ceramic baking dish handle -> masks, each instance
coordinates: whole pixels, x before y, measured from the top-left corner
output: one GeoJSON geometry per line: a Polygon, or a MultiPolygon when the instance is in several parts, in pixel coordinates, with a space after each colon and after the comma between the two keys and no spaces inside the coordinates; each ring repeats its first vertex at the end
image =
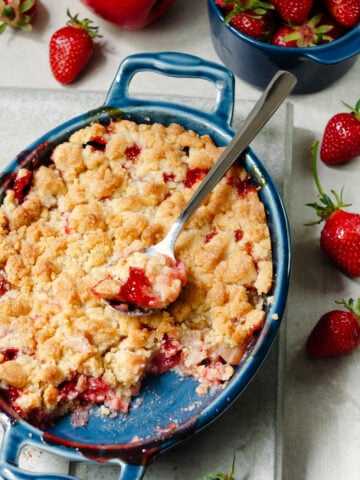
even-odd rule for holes
{"type": "MultiPolygon", "coordinates": [[[[60,474],[48,474],[44,473],[32,472],[25,471],[16,466],[5,463],[0,466],[0,478],[4,480],[79,480],[76,478],[71,476],[60,474]]],[[[127,465],[121,469],[119,480],[142,480],[144,472],[144,467],[127,465]]]]}
{"type": "MultiPolygon", "coordinates": [[[[128,107],[148,104],[146,100],[132,97],[129,94],[129,85],[134,75],[140,72],[149,71],[173,77],[193,78],[197,78],[209,81],[215,86],[216,92],[215,106],[210,116],[213,121],[225,126],[230,127],[233,114],[234,98],[234,79],[232,73],[225,67],[219,64],[207,61],[198,57],[192,55],[176,52],[161,52],[157,53],[145,53],[132,55],[126,58],[120,65],[114,80],[111,86],[106,99],[105,105],[113,107],[128,107]]],[[[162,102],[156,101],[157,106],[162,102]]],[[[177,108],[182,109],[177,103],[177,108]]]]}
{"type": "Polygon", "coordinates": [[[40,449],[45,447],[40,436],[36,431],[30,436],[28,430],[24,429],[23,425],[19,422],[10,420],[5,414],[0,413],[0,424],[3,429],[3,433],[0,452],[0,478],[4,480],[78,480],[74,477],[57,473],[43,473],[26,471],[19,467],[18,463],[21,449],[26,445],[31,444],[40,449]]]}
{"type": "MultiPolygon", "coordinates": [[[[5,463],[0,466],[0,478],[4,480],[79,480],[76,478],[71,476],[60,474],[51,474],[25,471],[16,466],[5,463]]],[[[139,466],[125,465],[121,470],[119,480],[142,480],[144,472],[144,467],[139,466]]]]}
{"type": "Polygon", "coordinates": [[[329,49],[325,46],[313,49],[310,47],[304,56],[322,64],[336,64],[354,56],[360,53],[360,23],[355,28],[341,38],[337,40],[337,49],[329,49]]]}
{"type": "Polygon", "coordinates": [[[145,471],[145,467],[136,465],[135,465],[126,464],[121,467],[121,472],[118,480],[140,480],[143,478],[145,471]]]}
{"type": "Polygon", "coordinates": [[[79,480],[74,477],[55,473],[56,474],[51,474],[25,471],[15,466],[6,463],[0,466],[0,471],[1,479],[6,480],[79,480]]]}
{"type": "MultiPolygon", "coordinates": [[[[28,429],[23,427],[22,422],[13,422],[4,414],[0,412],[0,425],[3,429],[3,432],[0,451],[0,479],[5,480],[78,480],[76,477],[64,474],[54,473],[43,473],[26,471],[19,467],[19,458],[21,449],[26,445],[31,445],[39,449],[48,449],[42,439],[42,435],[35,430],[29,435],[28,429]]],[[[142,480],[145,471],[145,467],[140,465],[133,465],[122,463],[119,480],[142,480]]],[[[79,458],[77,457],[72,460],[79,462],[79,458]]],[[[66,457],[71,460],[71,455],[66,457]]],[[[55,452],[50,449],[49,451],[55,452]]]]}

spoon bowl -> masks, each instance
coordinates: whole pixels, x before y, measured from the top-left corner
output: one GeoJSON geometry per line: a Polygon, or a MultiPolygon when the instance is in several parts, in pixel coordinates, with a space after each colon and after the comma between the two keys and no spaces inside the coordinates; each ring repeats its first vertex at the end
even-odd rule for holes
{"type": "MultiPolygon", "coordinates": [[[[175,260],[174,250],[176,241],[181,231],[194,212],[202,203],[244,151],[257,134],[268,121],[291,92],[296,84],[296,77],[288,71],[280,71],[275,74],[238,131],[201,183],[196,191],[169,230],[166,236],[157,244],[141,249],[142,253],[150,257],[160,255],[175,260]]],[[[106,301],[114,310],[124,315],[136,317],[147,316],[155,313],[160,309],[154,308],[145,308],[139,305],[111,299],[106,301]]]]}

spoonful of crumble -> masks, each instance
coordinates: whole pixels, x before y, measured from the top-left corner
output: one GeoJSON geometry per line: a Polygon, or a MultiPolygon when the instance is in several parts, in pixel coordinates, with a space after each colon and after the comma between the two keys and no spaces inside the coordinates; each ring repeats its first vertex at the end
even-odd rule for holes
{"type": "Polygon", "coordinates": [[[201,183],[164,238],[157,244],[140,250],[123,252],[122,256],[111,270],[111,275],[99,281],[91,290],[94,295],[105,300],[115,310],[121,314],[138,317],[151,315],[159,310],[165,309],[177,299],[187,281],[187,268],[183,261],[175,258],[174,251],[177,239],[184,226],[193,214],[230,168],[291,92],[296,83],[296,78],[290,73],[286,71],[279,71],[272,79],[236,134],[201,183]]]}

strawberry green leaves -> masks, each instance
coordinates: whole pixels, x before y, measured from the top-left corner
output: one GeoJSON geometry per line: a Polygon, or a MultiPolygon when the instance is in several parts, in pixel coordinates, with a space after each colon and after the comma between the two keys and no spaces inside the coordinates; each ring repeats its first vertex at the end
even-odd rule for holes
{"type": "Polygon", "coordinates": [[[36,13],[37,7],[37,0],[0,0],[0,36],[8,26],[25,31],[29,31],[33,28],[31,24],[33,20],[36,13]]]}
{"type": "Polygon", "coordinates": [[[234,476],[235,466],[235,456],[234,456],[230,472],[228,474],[220,473],[220,472],[209,474],[199,479],[200,480],[235,480],[233,474],[234,476]]]}
{"type": "Polygon", "coordinates": [[[335,190],[331,190],[334,200],[326,193],[324,191],[320,182],[318,173],[317,168],[317,162],[318,150],[319,142],[314,142],[311,148],[312,154],[312,168],[314,180],[319,194],[319,203],[315,202],[311,203],[307,203],[306,205],[315,209],[316,213],[319,218],[312,222],[305,224],[310,225],[318,224],[327,219],[336,211],[342,208],[350,206],[352,204],[343,203],[342,197],[343,189],[341,191],[339,196],[335,190]]]}

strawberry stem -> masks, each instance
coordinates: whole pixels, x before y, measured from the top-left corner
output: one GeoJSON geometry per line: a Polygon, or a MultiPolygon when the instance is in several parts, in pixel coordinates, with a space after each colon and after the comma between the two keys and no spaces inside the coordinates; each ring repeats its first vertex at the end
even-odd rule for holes
{"type": "Polygon", "coordinates": [[[68,22],[67,20],[67,25],[79,28],[81,28],[87,31],[87,32],[91,38],[102,37],[98,32],[99,27],[97,26],[92,25],[93,21],[87,18],[80,20],[79,21],[78,14],[72,16],[68,8],[67,10],[67,14],[69,18],[68,22]]]}
{"type": "Polygon", "coordinates": [[[342,100],[343,105],[347,107],[351,112],[351,114],[353,114],[356,119],[360,121],[360,98],[355,105],[355,107],[354,107],[343,101],[342,100]]]}
{"type": "Polygon", "coordinates": [[[319,142],[315,141],[312,145],[311,147],[312,155],[312,169],[315,183],[318,191],[321,197],[325,196],[324,195],[324,192],[321,185],[318,174],[317,165],[317,158],[319,142]]]}
{"type": "Polygon", "coordinates": [[[207,475],[206,476],[201,478],[200,480],[234,480],[235,462],[235,455],[234,455],[231,469],[229,473],[228,474],[224,474],[219,472],[207,475]]]}
{"type": "Polygon", "coordinates": [[[352,204],[345,204],[342,199],[343,187],[339,196],[333,189],[331,192],[335,200],[335,202],[331,199],[329,195],[324,192],[320,182],[318,173],[317,168],[317,161],[319,141],[315,141],[312,145],[311,149],[312,153],[312,168],[315,184],[319,193],[320,203],[312,202],[314,203],[308,203],[305,205],[314,208],[319,218],[319,220],[314,221],[310,223],[304,224],[307,226],[318,224],[330,217],[335,211],[339,210],[344,207],[350,206],[352,204]]]}
{"type": "Polygon", "coordinates": [[[336,304],[342,305],[348,310],[356,316],[356,317],[360,322],[360,299],[359,297],[355,303],[354,299],[351,298],[346,302],[344,299],[340,301],[335,301],[336,304]]]}

